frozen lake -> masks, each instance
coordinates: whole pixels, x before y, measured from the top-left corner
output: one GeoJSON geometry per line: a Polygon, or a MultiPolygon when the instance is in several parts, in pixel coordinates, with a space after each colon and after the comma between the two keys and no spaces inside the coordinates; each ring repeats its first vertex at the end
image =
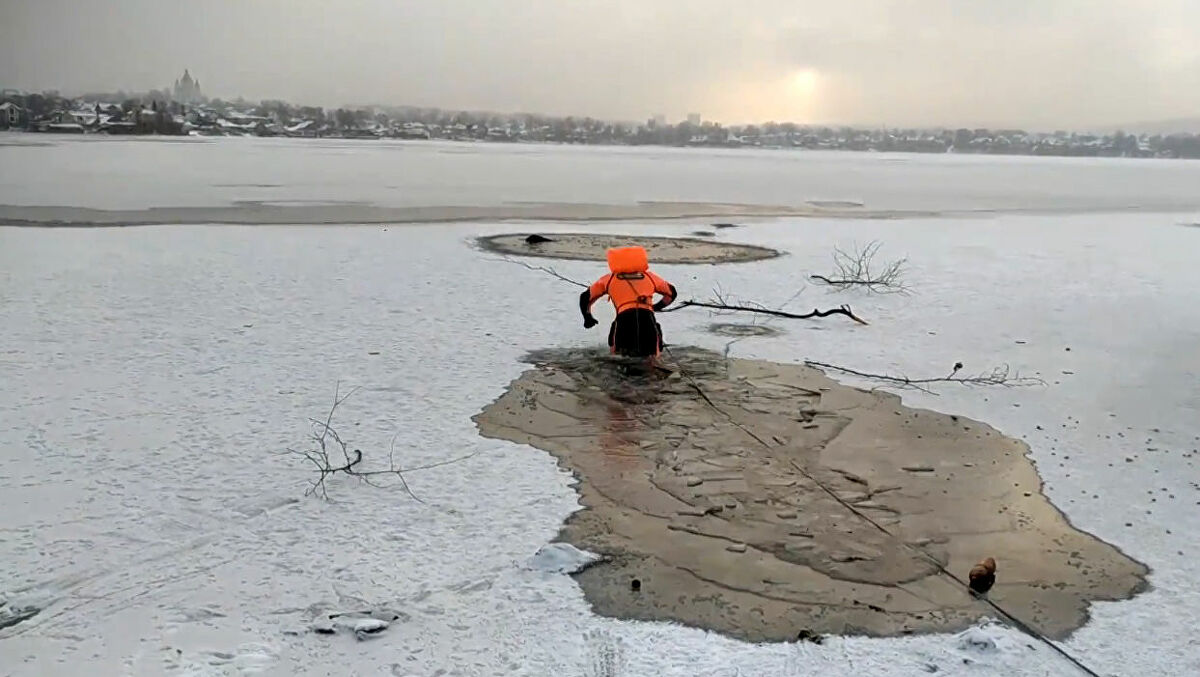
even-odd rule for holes
{"type": "MultiPolygon", "coordinates": [[[[569,476],[542,450],[480,437],[470,419],[524,370],[521,355],[548,346],[599,345],[604,336],[580,328],[574,288],[473,249],[470,238],[527,226],[476,223],[409,227],[161,227],[71,230],[0,227],[0,602],[41,611],[0,633],[0,665],[5,675],[570,675],[959,675],[1079,675],[1050,649],[1003,625],[989,625],[971,633],[890,639],[830,638],[824,645],[753,645],[684,627],[596,618],[573,580],[530,563],[579,503],[569,476]],[[330,504],[304,496],[311,470],[281,451],[304,443],[309,417],[323,416],[336,383],[361,388],[339,413],[344,434],[376,457],[392,443],[407,466],[476,455],[408,478],[419,503],[400,491],[332,481],[330,504]],[[306,632],[312,613],[380,607],[403,613],[390,629],[368,641],[306,632]],[[623,668],[611,674],[593,666],[607,653],[623,668]]],[[[398,207],[540,201],[616,202],[646,200],[798,204],[811,199],[854,200],[882,209],[1048,209],[1083,214],[992,215],[963,226],[950,219],[782,219],[719,232],[718,239],[782,248],[788,256],[741,265],[659,267],[687,299],[720,288],[767,305],[783,304],[812,272],[828,272],[832,247],[880,238],[884,255],[910,257],[912,296],[873,296],[807,287],[791,309],[851,303],[871,326],[833,321],[775,323],[784,333],[732,344],[734,356],[790,362],[811,359],[914,376],[941,375],[958,359],[973,373],[1003,364],[1046,379],[1046,388],[939,388],[940,396],[905,391],[905,403],[978,419],[1028,443],[1049,497],[1073,523],[1150,566],[1150,590],[1129,601],[1094,605],[1091,622],[1062,645],[1102,675],[1200,674],[1200,593],[1192,566],[1200,556],[1200,419],[1200,266],[1199,211],[1165,213],[1199,198],[1196,163],[370,143],[233,140],[176,142],[55,139],[49,147],[0,147],[0,204],[118,209],[224,205],[241,200],[364,201],[398,207]],[[1090,213],[1135,204],[1146,208],[1134,214],[1090,213]]],[[[707,333],[708,314],[689,310],[662,316],[668,341],[723,350],[728,339],[707,333]]],[[[540,232],[589,229],[682,235],[707,221],[538,224],[540,232]]],[[[595,278],[600,266],[579,261],[552,264],[570,278],[595,278]]]]}
{"type": "MultiPolygon", "coordinates": [[[[131,139],[11,134],[0,135],[0,206],[72,207],[105,210],[140,210],[150,208],[223,208],[245,204],[341,206],[341,222],[355,222],[355,206],[394,209],[560,203],[618,205],[653,202],[804,207],[813,202],[856,203],[865,211],[991,211],[1200,210],[1200,162],[1156,160],[1071,159],[956,155],[918,155],[767,150],[733,150],[244,138],[131,139]]],[[[52,210],[32,213],[35,220],[54,218],[52,210]]]]}

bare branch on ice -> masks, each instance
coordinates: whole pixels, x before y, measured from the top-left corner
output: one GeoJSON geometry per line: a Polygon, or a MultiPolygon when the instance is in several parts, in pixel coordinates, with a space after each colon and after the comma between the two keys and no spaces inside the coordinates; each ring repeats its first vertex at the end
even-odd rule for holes
{"type": "Polygon", "coordinates": [[[860,324],[867,325],[866,321],[854,314],[849,305],[844,304],[837,308],[825,310],[815,309],[808,313],[794,313],[769,308],[754,302],[748,302],[739,304],[731,303],[718,291],[714,294],[714,298],[708,301],[686,300],[662,310],[661,312],[672,312],[691,307],[704,308],[720,312],[746,312],[792,319],[803,319],[822,318],[834,315],[843,315],[860,324]]]}
{"type": "Polygon", "coordinates": [[[881,269],[876,266],[875,258],[882,243],[873,241],[861,249],[857,247],[849,252],[836,247],[834,254],[835,271],[828,276],[813,274],[809,278],[841,290],[857,287],[862,287],[873,293],[886,294],[894,293],[905,294],[909,291],[903,281],[907,260],[903,258],[884,264],[881,269]]]}
{"type": "Polygon", "coordinates": [[[903,376],[870,373],[821,362],[806,360],[805,365],[853,375],[879,381],[903,388],[911,388],[937,395],[928,386],[939,383],[956,383],[969,386],[1027,387],[1046,384],[1042,379],[1034,377],[1024,377],[1017,373],[1012,373],[1007,365],[993,368],[991,371],[969,376],[959,374],[963,367],[961,362],[955,364],[947,376],[915,379],[903,376]]]}
{"type": "Polygon", "coordinates": [[[396,440],[400,433],[393,436],[389,450],[387,469],[369,470],[362,469],[364,455],[360,449],[351,449],[347,442],[341,437],[333,425],[333,420],[338,407],[348,399],[357,389],[341,396],[339,383],[335,390],[334,401],[328,414],[324,420],[308,419],[314,429],[310,434],[312,446],[304,450],[287,449],[285,453],[297,456],[312,464],[318,473],[305,495],[319,495],[324,499],[329,499],[326,487],[326,479],[338,474],[354,477],[371,486],[380,487],[375,480],[389,475],[396,477],[407,494],[416,501],[424,503],[411,489],[404,474],[434,468],[466,460],[478,454],[477,451],[460,457],[418,466],[405,468],[397,465],[394,457],[396,440]],[[342,461],[331,460],[339,455],[342,461]]]}

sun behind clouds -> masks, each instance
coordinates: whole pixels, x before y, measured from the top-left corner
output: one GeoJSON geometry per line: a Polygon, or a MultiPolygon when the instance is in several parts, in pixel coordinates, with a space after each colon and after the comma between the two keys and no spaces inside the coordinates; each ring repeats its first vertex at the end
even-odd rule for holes
{"type": "Polygon", "coordinates": [[[816,94],[819,84],[819,74],[815,69],[808,68],[797,71],[790,76],[790,85],[795,95],[808,99],[812,97],[816,94]]]}
{"type": "Polygon", "coordinates": [[[759,123],[771,120],[804,123],[817,121],[824,112],[821,105],[827,82],[816,69],[805,68],[781,73],[777,72],[749,79],[743,75],[717,90],[720,98],[713,101],[711,106],[706,107],[706,118],[716,119],[728,124],[759,123]]]}

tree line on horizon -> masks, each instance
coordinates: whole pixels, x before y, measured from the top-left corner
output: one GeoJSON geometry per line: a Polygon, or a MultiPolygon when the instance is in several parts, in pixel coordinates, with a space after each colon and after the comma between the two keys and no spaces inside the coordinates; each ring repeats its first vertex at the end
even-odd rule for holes
{"type": "MultiPolygon", "coordinates": [[[[126,114],[148,109],[167,117],[157,127],[171,127],[170,115],[247,114],[270,119],[285,127],[309,120],[315,127],[344,131],[417,124],[444,129],[466,129],[466,136],[492,140],[523,140],[566,143],[684,146],[765,145],[803,148],[921,152],[966,152],[1060,155],[1166,156],[1182,158],[1200,158],[1200,136],[1186,133],[1149,135],[1126,134],[1096,135],[1059,131],[1049,134],[1034,134],[1018,129],[875,128],[771,122],[726,127],[714,121],[663,123],[651,120],[644,123],[612,122],[589,117],[559,116],[527,113],[511,114],[405,106],[324,107],[292,104],[278,99],[261,101],[206,99],[195,107],[181,104],[165,89],[141,93],[95,92],[71,99],[51,91],[4,98],[24,107],[33,121],[84,102],[117,106],[126,114]]],[[[149,133],[174,133],[163,129],[150,129],[149,133]]]]}

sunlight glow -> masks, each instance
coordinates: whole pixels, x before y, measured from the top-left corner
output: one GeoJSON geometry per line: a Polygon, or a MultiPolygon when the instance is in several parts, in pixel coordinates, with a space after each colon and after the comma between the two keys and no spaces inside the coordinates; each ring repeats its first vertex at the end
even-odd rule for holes
{"type": "Polygon", "coordinates": [[[790,83],[794,94],[805,98],[814,96],[819,84],[819,74],[813,69],[803,69],[792,74],[790,83]]]}

